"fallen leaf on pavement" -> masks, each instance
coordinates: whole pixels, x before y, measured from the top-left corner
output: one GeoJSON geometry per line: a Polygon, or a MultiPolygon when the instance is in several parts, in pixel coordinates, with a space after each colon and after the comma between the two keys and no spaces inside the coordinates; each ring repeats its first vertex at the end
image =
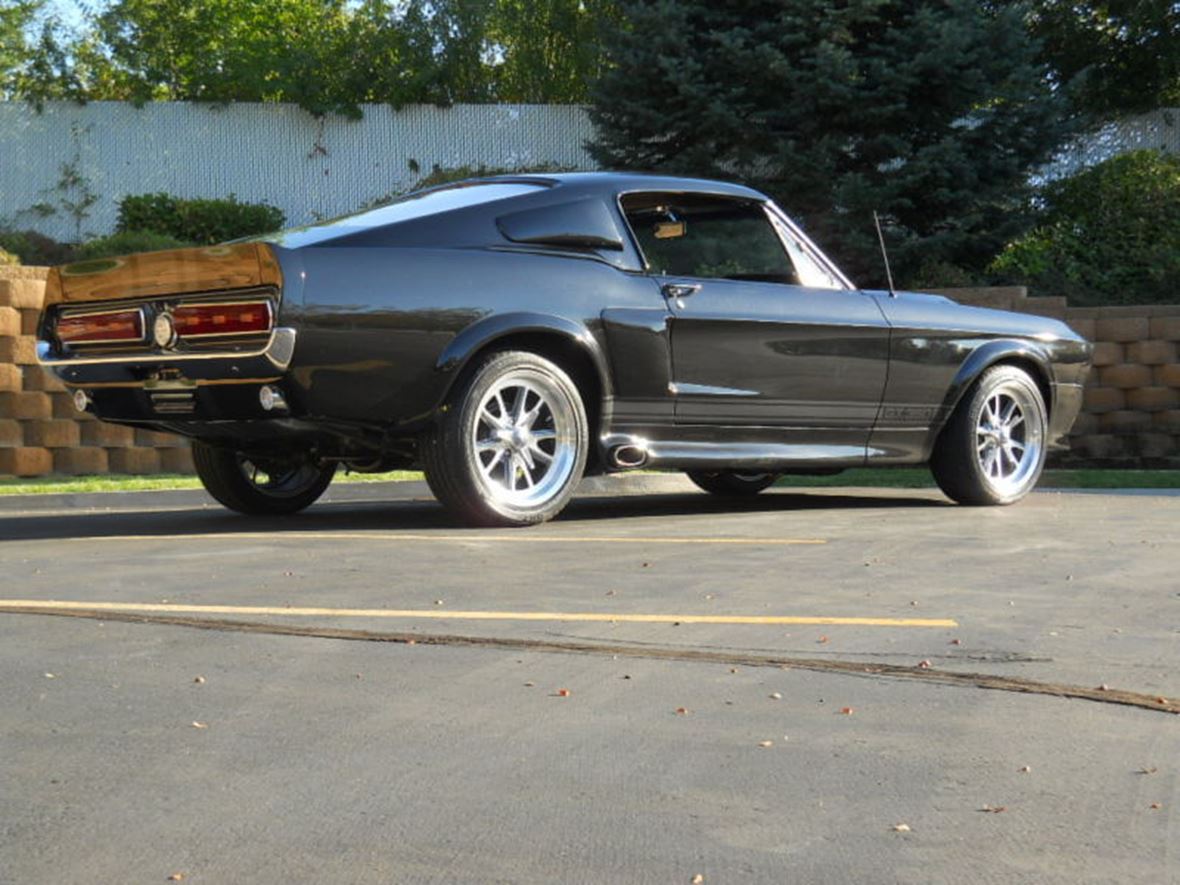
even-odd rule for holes
{"type": "Polygon", "coordinates": [[[924,658],[917,666],[921,669],[928,669],[932,668],[932,664],[930,660],[924,658]]]}
{"type": "Polygon", "coordinates": [[[1021,773],[1031,773],[1031,767],[1026,765],[1017,770],[1021,773]]]}
{"type": "Polygon", "coordinates": [[[962,644],[961,640],[957,638],[950,640],[948,644],[957,646],[962,644]]]}
{"type": "Polygon", "coordinates": [[[704,876],[698,873],[694,875],[690,881],[692,885],[702,885],[704,882],[704,876]]]}
{"type": "Polygon", "coordinates": [[[821,635],[816,642],[820,644],[825,644],[829,642],[829,637],[825,635],[821,635]]]}
{"type": "Polygon", "coordinates": [[[780,700],[782,699],[782,693],[775,691],[777,692],[772,692],[769,696],[771,699],[780,700]]]}
{"type": "Polygon", "coordinates": [[[175,872],[168,876],[168,881],[181,881],[185,878],[185,874],[182,872],[175,872]]]}
{"type": "Polygon", "coordinates": [[[1157,802],[1151,804],[1150,808],[1154,810],[1158,810],[1162,808],[1162,804],[1157,802]]]}
{"type": "Polygon", "coordinates": [[[198,729],[205,729],[208,727],[206,723],[204,723],[197,721],[193,721],[191,724],[192,727],[198,729]]]}
{"type": "Polygon", "coordinates": [[[1143,767],[1139,768],[1136,772],[1136,774],[1143,775],[1148,775],[1156,773],[1158,769],[1154,766],[1149,768],[1143,767]]]}
{"type": "Polygon", "coordinates": [[[684,707],[679,707],[674,711],[678,715],[689,715],[689,710],[684,707]]]}
{"type": "Polygon", "coordinates": [[[556,696],[561,697],[569,697],[572,693],[569,689],[565,688],[557,689],[556,696]]]}
{"type": "Polygon", "coordinates": [[[841,714],[846,715],[854,715],[854,708],[850,707],[843,707],[840,711],[841,714]]]}
{"type": "Polygon", "coordinates": [[[978,810],[982,812],[995,813],[1001,813],[1006,811],[1006,806],[992,806],[988,804],[985,804],[978,810]]]}
{"type": "Polygon", "coordinates": [[[44,677],[50,679],[56,678],[56,675],[52,673],[46,673],[45,672],[44,677]]]}
{"type": "Polygon", "coordinates": [[[535,683],[531,681],[528,681],[524,683],[525,688],[526,687],[534,687],[535,683]]]}
{"type": "Polygon", "coordinates": [[[909,825],[904,823],[900,823],[894,825],[892,829],[896,832],[911,832],[911,829],[909,825]]]}
{"type": "Polygon", "coordinates": [[[198,675],[193,680],[195,684],[203,684],[207,681],[204,676],[198,675]]]}

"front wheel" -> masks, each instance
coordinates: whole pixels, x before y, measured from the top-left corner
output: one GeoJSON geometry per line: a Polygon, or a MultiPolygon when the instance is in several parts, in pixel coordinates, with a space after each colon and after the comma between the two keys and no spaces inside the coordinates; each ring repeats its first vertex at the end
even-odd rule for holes
{"type": "Polygon", "coordinates": [[[249,456],[231,449],[216,447],[198,440],[192,443],[192,455],[197,474],[208,493],[227,508],[249,515],[284,515],[302,510],[318,499],[330,484],[336,469],[335,464],[322,465],[302,455],[258,457],[249,456]]]}
{"type": "Polygon", "coordinates": [[[558,365],[532,352],[505,351],[490,354],[458,388],[440,413],[435,428],[422,440],[421,459],[428,483],[438,500],[461,520],[472,525],[531,525],[551,519],[566,505],[583,475],[589,444],[587,413],[576,385],[558,365]]]}
{"type": "Polygon", "coordinates": [[[775,473],[731,471],[687,471],[688,478],[701,489],[711,494],[727,497],[751,496],[758,493],[772,485],[778,477],[775,473]]]}
{"type": "Polygon", "coordinates": [[[936,444],[930,464],[935,480],[943,492],[958,503],[970,505],[1009,504],[1021,499],[1033,488],[1043,469],[1046,454],[1047,416],[1044,401],[1036,382],[1023,369],[1002,364],[987,370],[960,402],[936,444]]]}

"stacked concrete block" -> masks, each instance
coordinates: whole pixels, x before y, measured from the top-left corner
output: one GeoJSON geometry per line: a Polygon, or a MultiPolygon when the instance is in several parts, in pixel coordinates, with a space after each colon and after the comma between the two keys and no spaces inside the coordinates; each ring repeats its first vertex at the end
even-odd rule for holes
{"type": "Polygon", "coordinates": [[[74,407],[71,392],[53,375],[36,364],[35,335],[44,296],[47,268],[2,266],[0,270],[0,476],[28,477],[49,474],[81,475],[115,473],[194,472],[186,441],[180,438],[99,422],[90,413],[79,413],[74,407]]]}

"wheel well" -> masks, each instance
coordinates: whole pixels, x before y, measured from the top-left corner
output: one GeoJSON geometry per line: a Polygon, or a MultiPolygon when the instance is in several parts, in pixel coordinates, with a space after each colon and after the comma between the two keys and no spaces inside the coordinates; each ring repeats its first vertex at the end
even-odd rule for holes
{"type": "Polygon", "coordinates": [[[590,444],[587,463],[587,473],[596,472],[600,468],[598,446],[594,443],[598,439],[602,415],[603,384],[594,361],[584,347],[565,335],[549,332],[529,331],[509,334],[487,343],[472,355],[456,383],[476,366],[489,353],[512,350],[527,351],[548,359],[563,369],[575,384],[582,398],[587,415],[590,444]]]}
{"type": "Polygon", "coordinates": [[[1052,399],[1052,392],[1049,380],[1043,367],[1033,360],[1017,357],[1001,358],[989,367],[1004,365],[1012,366],[1027,372],[1037,385],[1043,400],[1046,412],[1046,419],[1048,419],[1053,406],[1052,399]]]}

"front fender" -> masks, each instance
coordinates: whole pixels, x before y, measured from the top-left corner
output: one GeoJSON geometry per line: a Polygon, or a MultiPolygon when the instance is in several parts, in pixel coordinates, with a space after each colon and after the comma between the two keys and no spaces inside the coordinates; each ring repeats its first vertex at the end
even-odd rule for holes
{"type": "Polygon", "coordinates": [[[944,425],[969,389],[985,370],[999,362],[1018,362],[1028,364],[1035,368],[1035,378],[1046,395],[1046,407],[1051,409],[1050,394],[1055,378],[1051,359],[1046,349],[1026,340],[1010,339],[996,339],[985,342],[973,350],[957,371],[948,388],[940,410],[941,421],[937,431],[944,425]]]}

